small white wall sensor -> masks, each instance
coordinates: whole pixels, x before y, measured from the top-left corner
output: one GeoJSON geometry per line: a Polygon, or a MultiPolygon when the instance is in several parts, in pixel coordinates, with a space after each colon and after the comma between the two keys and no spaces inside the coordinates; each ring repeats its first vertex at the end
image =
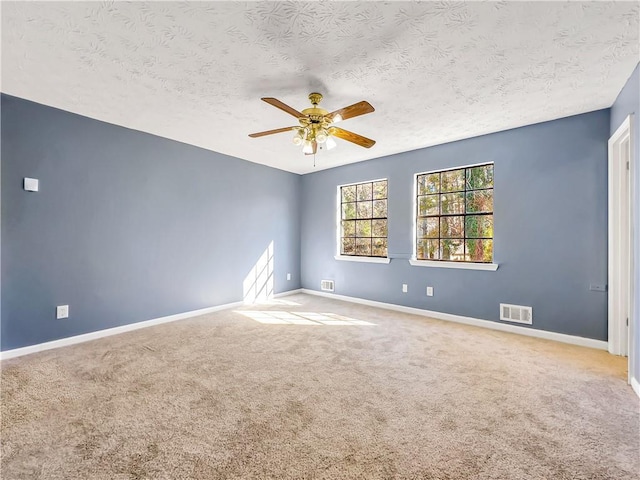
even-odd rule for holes
{"type": "Polygon", "coordinates": [[[39,180],[37,179],[25,177],[24,180],[24,190],[26,191],[30,191],[37,192],[39,189],[39,180]]]}
{"type": "Polygon", "coordinates": [[[69,317],[69,306],[67,305],[61,305],[56,307],[56,318],[59,319],[64,319],[69,317]]]}

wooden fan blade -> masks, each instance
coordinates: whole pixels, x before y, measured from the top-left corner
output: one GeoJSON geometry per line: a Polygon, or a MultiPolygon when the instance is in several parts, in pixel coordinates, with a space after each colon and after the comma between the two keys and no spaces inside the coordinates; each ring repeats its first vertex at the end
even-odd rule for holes
{"type": "Polygon", "coordinates": [[[260,99],[268,103],[297,118],[301,118],[305,117],[305,115],[275,98],[269,97],[264,97],[260,99]]]}
{"type": "Polygon", "coordinates": [[[284,128],[277,129],[250,134],[249,133],[249,137],[254,138],[256,138],[268,135],[285,132],[287,131],[291,131],[299,127],[286,127],[284,128]]]}
{"type": "Polygon", "coordinates": [[[362,101],[352,105],[335,111],[326,115],[326,117],[335,122],[351,118],[365,114],[370,113],[375,111],[372,105],[371,105],[366,101],[362,101]]]}
{"type": "Polygon", "coordinates": [[[334,136],[356,144],[363,147],[368,148],[372,147],[376,142],[373,140],[352,132],[336,127],[332,127],[329,129],[329,133],[334,136]]]}
{"type": "Polygon", "coordinates": [[[317,151],[318,146],[316,141],[313,141],[312,146],[313,150],[312,153],[305,153],[305,155],[314,155],[318,152],[317,151]]]}

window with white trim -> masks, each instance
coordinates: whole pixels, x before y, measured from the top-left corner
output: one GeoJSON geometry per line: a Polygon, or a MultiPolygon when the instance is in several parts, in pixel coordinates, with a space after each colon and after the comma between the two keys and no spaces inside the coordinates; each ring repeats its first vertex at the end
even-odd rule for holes
{"type": "Polygon", "coordinates": [[[387,179],[347,185],[339,187],[339,211],[340,225],[339,248],[340,255],[346,256],[369,257],[387,257],[387,179]]]}
{"type": "Polygon", "coordinates": [[[493,259],[493,163],[454,169],[424,173],[416,176],[416,228],[415,259],[420,260],[458,262],[491,263],[493,259]]]}

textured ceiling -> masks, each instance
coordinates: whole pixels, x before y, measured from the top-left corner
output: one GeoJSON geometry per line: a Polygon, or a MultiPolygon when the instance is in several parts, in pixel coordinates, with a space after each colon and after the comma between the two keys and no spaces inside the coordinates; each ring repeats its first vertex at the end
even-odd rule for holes
{"type": "Polygon", "coordinates": [[[421,3],[397,2],[188,2],[184,3],[56,2],[2,2],[2,92],[91,117],[293,172],[303,173],[611,106],[638,61],[638,2],[579,2],[421,3]],[[331,111],[367,99],[377,112],[343,122],[340,126],[378,141],[370,150],[337,139],[338,149],[318,152],[315,163],[292,144],[290,132],[251,140],[246,134],[297,124],[294,118],[259,100],[263,96],[274,96],[299,110],[308,107],[307,95],[313,90],[325,94],[322,106],[331,111]]]}

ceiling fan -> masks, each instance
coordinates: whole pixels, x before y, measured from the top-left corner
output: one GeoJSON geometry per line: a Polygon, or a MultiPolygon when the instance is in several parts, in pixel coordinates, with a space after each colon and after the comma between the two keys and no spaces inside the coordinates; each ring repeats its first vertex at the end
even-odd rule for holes
{"type": "Polygon", "coordinates": [[[335,142],[332,137],[340,138],[366,148],[372,147],[376,141],[332,125],[340,121],[373,112],[374,108],[365,100],[330,113],[318,106],[323,97],[320,93],[312,93],[308,96],[313,107],[299,111],[272,97],[263,97],[262,100],[297,118],[300,125],[282,128],[252,134],[248,136],[254,138],[290,131],[296,131],[293,140],[294,144],[303,146],[303,154],[308,155],[316,154],[319,144],[326,144],[326,148],[329,150],[336,146],[335,142]]]}

